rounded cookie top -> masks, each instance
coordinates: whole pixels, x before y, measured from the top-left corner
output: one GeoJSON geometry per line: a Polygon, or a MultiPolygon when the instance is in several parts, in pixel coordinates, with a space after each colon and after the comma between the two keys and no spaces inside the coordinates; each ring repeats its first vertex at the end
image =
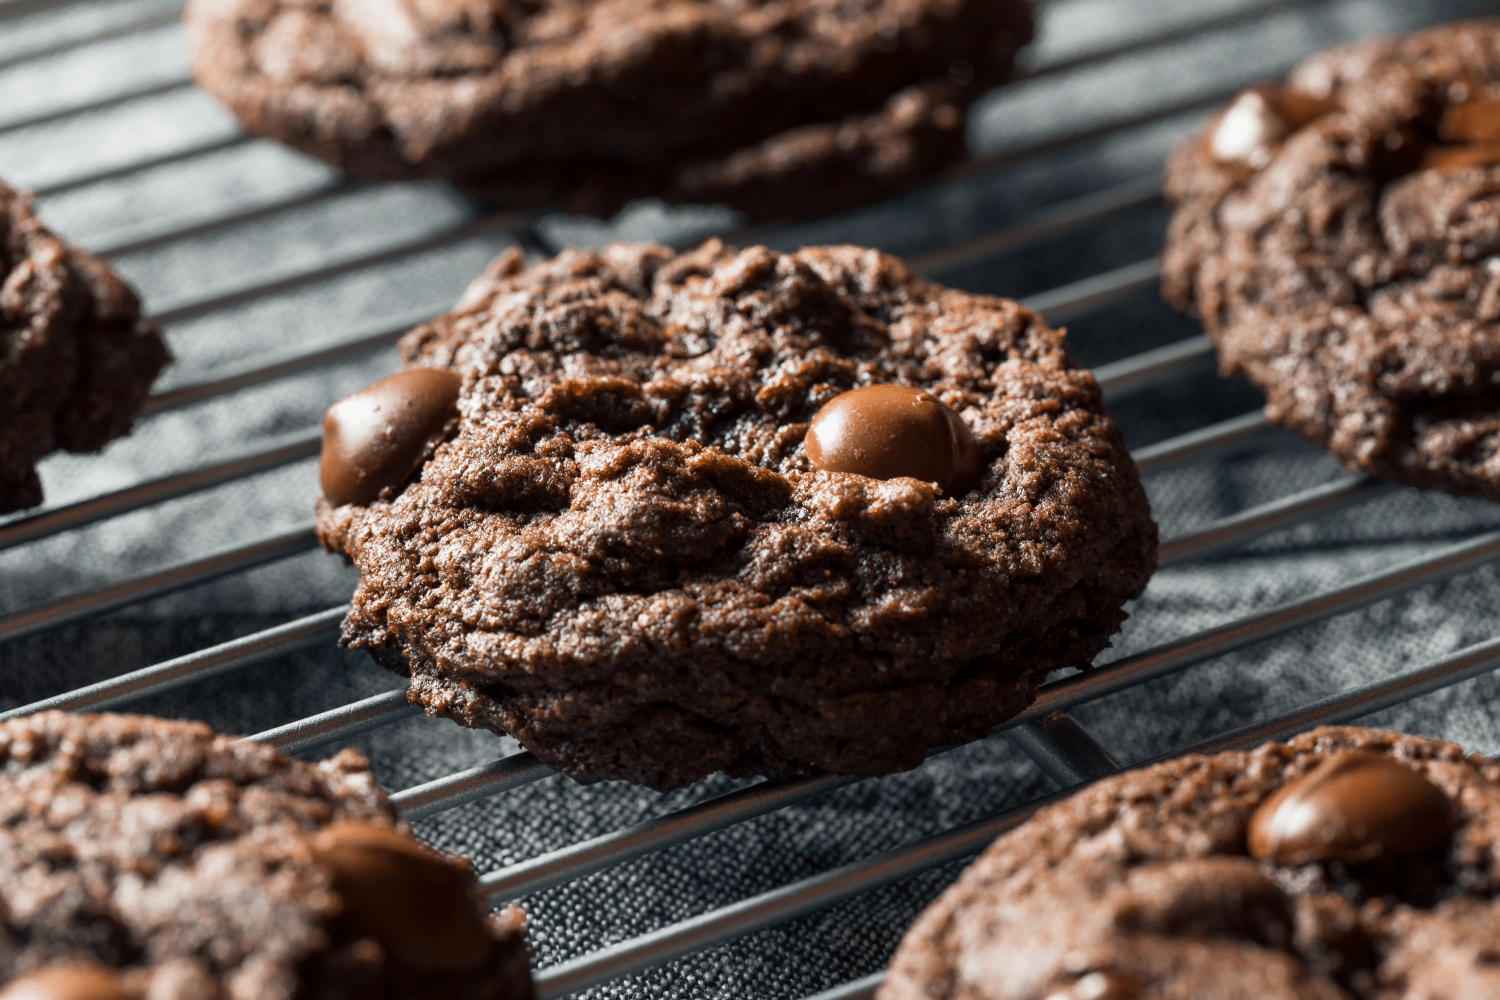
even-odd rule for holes
{"type": "Polygon", "coordinates": [[[0,983],[16,980],[17,996],[63,997],[79,982],[113,983],[122,997],[264,1000],[325,997],[438,996],[530,999],[529,974],[518,914],[486,918],[473,897],[473,874],[465,867],[418,844],[402,828],[362,757],[351,749],[317,765],[294,760],[266,746],[216,735],[204,725],[125,715],[78,715],[48,712],[0,723],[0,983]],[[433,943],[423,927],[407,927],[392,905],[420,912],[428,925],[449,928],[445,941],[433,943]],[[402,894],[415,881],[426,888],[402,894]]]}
{"type": "Polygon", "coordinates": [[[1399,38],[1380,38],[1331,49],[1304,62],[1283,83],[1248,90],[1173,156],[1167,170],[1167,195],[1177,205],[1164,258],[1166,296],[1178,307],[1195,310],[1218,343],[1224,371],[1242,370],[1268,394],[1267,415],[1328,447],[1347,466],[1411,485],[1500,500],[1500,213],[1494,188],[1500,177],[1500,19],[1455,24],[1399,38]]]}
{"type": "Polygon", "coordinates": [[[1500,974],[1492,960],[1500,940],[1500,764],[1442,741],[1351,727],[1328,727],[1248,752],[1188,756],[1106,779],[1051,807],[996,841],[912,926],[894,958],[878,1000],[1145,1000],[1211,996],[1227,1000],[1354,1000],[1366,998],[1486,996],[1500,989],[1500,974]]]}
{"type": "Polygon", "coordinates": [[[254,132],[302,149],[360,177],[444,176],[497,201],[518,202],[570,198],[577,208],[608,211],[628,198],[656,192],[677,201],[729,199],[762,215],[794,210],[802,196],[789,181],[818,181],[825,212],[839,199],[874,195],[963,151],[963,106],[1010,73],[1014,52],[1031,38],[1032,21],[1026,0],[738,0],[192,0],[185,13],[197,78],[254,132]]]}
{"type": "Polygon", "coordinates": [[[97,451],[109,441],[128,432],[153,380],[170,358],[156,325],[142,319],[139,299],[103,261],[56,237],[34,214],[30,198],[0,181],[0,514],[40,504],[43,495],[34,463],[57,448],[81,452],[97,451]]]}
{"type": "Polygon", "coordinates": [[[1015,302],[951,290],[913,276],[897,259],[855,247],[736,251],[714,241],[683,255],[649,244],[570,252],[525,269],[518,251],[500,257],[450,314],[407,335],[401,349],[412,367],[450,367],[463,373],[456,426],[409,478],[388,485],[370,505],[319,506],[323,544],[350,557],[363,572],[345,627],[345,640],[412,674],[413,691],[430,712],[509,732],[553,766],[584,781],[619,776],[666,788],[715,772],[796,774],[811,768],[878,774],[916,766],[927,748],[976,738],[1026,705],[1048,670],[1092,661],[1155,566],[1156,531],[1133,463],[1091,374],[1070,364],[1062,336],[1015,302]],[[922,427],[939,435],[957,474],[948,484],[816,468],[804,443],[819,409],[848,390],[881,383],[910,386],[922,427]]]}

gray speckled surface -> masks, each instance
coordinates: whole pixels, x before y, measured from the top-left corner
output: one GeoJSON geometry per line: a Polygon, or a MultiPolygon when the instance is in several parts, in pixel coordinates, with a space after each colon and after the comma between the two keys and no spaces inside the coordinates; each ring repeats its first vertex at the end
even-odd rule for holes
{"type": "MultiPolygon", "coordinates": [[[[755,232],[775,247],[847,240],[912,255],[1000,227],[1065,199],[1157,172],[1165,152],[1203,117],[1192,100],[1279,72],[1297,57],[1335,41],[1500,9],[1474,0],[1334,0],[1276,7],[1261,17],[996,91],[971,117],[973,150],[998,155],[1084,127],[1180,105],[1186,110],[975,177],[932,186],[854,214],[755,232]]],[[[1019,803],[1053,787],[1028,760],[999,738],[956,750],[907,775],[870,781],[528,899],[538,965],[546,966],[1019,803]]],[[[186,60],[169,1],[105,0],[0,23],[0,178],[39,187],[235,135],[234,124],[206,97],[187,87],[33,127],[5,130],[4,124],[183,78],[186,60]],[[159,26],[39,59],[13,60],[148,16],[159,26]]],[[[1075,716],[1122,759],[1134,760],[1402,670],[1495,634],[1500,581],[1489,567],[1326,621],[1079,709],[1075,716]]],[[[1217,555],[1162,570],[1104,661],[1381,569],[1500,525],[1500,509],[1484,502],[1400,491],[1217,555]]],[[[14,705],[317,611],[345,600],[355,579],[337,560],[313,552],[89,621],[0,645],[0,708],[14,705]]],[[[167,390],[439,312],[511,237],[495,233],[172,325],[167,334],[178,359],[159,387],[167,390]]],[[[0,553],[0,613],[281,532],[310,521],[316,464],[309,460],[0,553]]],[[[472,210],[439,184],[411,184],[337,195],[300,210],[115,259],[154,311],[444,230],[472,210]]],[[[954,865],[593,991],[593,997],[797,998],[879,968],[910,918],[957,872],[954,865]]],[[[42,468],[50,508],[272,445],[314,428],[327,404],[395,368],[391,349],[142,421],[136,434],[95,456],[52,456],[42,468]]],[[[56,229],[88,246],[103,247],[334,183],[327,168],[265,143],[250,142],[41,199],[40,212],[56,229]]],[[[721,793],[734,783],[717,779],[665,796],[619,784],[585,788],[557,778],[418,822],[419,833],[488,870],[721,793]]],[[[140,703],[140,710],[205,719],[228,731],[252,732],[400,685],[362,657],[320,647],[140,703]]],[[[1197,461],[1147,478],[1163,538],[1343,474],[1325,455],[1282,434],[1228,459],[1197,461]]],[[[969,289],[1020,296],[1151,256],[1159,246],[1166,211],[1151,205],[1096,226],[934,276],[969,289]]],[[[1041,69],[1222,13],[1267,5],[1233,0],[1053,0],[1028,64],[1041,69]]],[[[507,740],[416,717],[357,739],[390,789],[409,787],[515,749],[507,740]]],[[[1121,401],[1114,407],[1132,445],[1144,445],[1257,407],[1255,391],[1206,373],[1121,401]]],[[[1075,354],[1098,365],[1198,332],[1148,290],[1069,324],[1075,354]]],[[[1499,681],[1490,675],[1379,715],[1371,721],[1497,751],[1499,681]]],[[[734,224],[728,212],[640,205],[610,223],[548,216],[530,234],[541,245],[593,244],[617,237],[688,240],[734,224]]]]}

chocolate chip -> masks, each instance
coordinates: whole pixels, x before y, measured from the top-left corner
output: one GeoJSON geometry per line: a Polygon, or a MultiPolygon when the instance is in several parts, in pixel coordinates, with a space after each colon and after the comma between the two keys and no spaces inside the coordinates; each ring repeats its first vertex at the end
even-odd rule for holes
{"type": "Polygon", "coordinates": [[[1500,141],[1500,100],[1477,100],[1449,106],[1444,112],[1438,126],[1438,135],[1446,141],[1456,143],[1486,143],[1500,141]]]}
{"type": "Polygon", "coordinates": [[[1335,102],[1306,94],[1270,86],[1262,86],[1243,91],[1223,114],[1210,135],[1210,147],[1215,157],[1224,162],[1242,162],[1258,168],[1266,164],[1275,148],[1299,128],[1337,109],[1335,102]]]}
{"type": "Polygon", "coordinates": [[[0,1000],[134,1000],[134,996],[115,972],[96,966],[74,965],[54,965],[44,967],[11,983],[0,992],[0,1000]]]}
{"type": "Polygon", "coordinates": [[[982,471],[981,457],[972,433],[964,419],[930,393],[910,386],[883,384],[862,387],[837,396],[822,407],[813,418],[804,443],[811,463],[820,470],[852,473],[878,479],[909,477],[938,484],[945,493],[953,497],[967,492],[982,471]]]}
{"type": "Polygon", "coordinates": [[[1047,995],[1046,1000],[1137,1000],[1139,993],[1136,980],[1132,977],[1114,973],[1108,973],[1095,971],[1082,977],[1067,987],[1047,995]]]}
{"type": "Polygon", "coordinates": [[[1287,864],[1303,864],[1315,861],[1361,862],[1425,851],[1441,844],[1452,830],[1456,818],[1447,796],[1418,772],[1386,756],[1366,751],[1343,752],[1322,762],[1309,773],[1277,790],[1256,809],[1247,834],[1251,856],[1287,864]]]}
{"type": "Polygon", "coordinates": [[[452,371],[418,368],[395,374],[335,403],[324,416],[320,479],[323,495],[332,505],[366,504],[374,500],[385,487],[398,485],[414,470],[430,438],[439,432],[454,414],[462,378],[452,371]]]}
{"type": "Polygon", "coordinates": [[[420,972],[457,972],[475,969],[488,955],[492,941],[478,906],[469,889],[470,879],[465,871],[411,839],[367,823],[338,822],[322,830],[310,841],[315,859],[331,871],[333,886],[344,900],[343,915],[364,932],[376,938],[402,965],[420,972]]]}

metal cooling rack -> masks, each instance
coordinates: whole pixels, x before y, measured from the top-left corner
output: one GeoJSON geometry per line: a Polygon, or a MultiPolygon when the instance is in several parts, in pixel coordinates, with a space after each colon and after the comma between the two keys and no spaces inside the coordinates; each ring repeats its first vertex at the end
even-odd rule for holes
{"type": "MultiPolygon", "coordinates": [[[[1044,685],[1034,706],[996,729],[1064,789],[1115,772],[1122,765],[1066,713],[1073,708],[1272,637],[1478,567],[1500,555],[1500,532],[1489,532],[1329,590],[1263,610],[1044,685]]],[[[664,963],[974,854],[1061,792],[974,823],[822,873],[536,972],[538,995],[548,1000],[664,963]]],[[[497,903],[556,886],[863,780],[824,776],[788,782],[755,784],[700,804],[504,868],[482,879],[497,903]]],[[[44,709],[102,710],[241,669],[273,656],[334,642],[345,607],[340,606],[0,714],[4,719],[44,709]]],[[[178,0],[0,0],[0,72],[173,23],[181,11],[178,0]]],[[[0,615],[0,641],[8,641],[292,556],[317,547],[310,522],[288,532],[126,580],[0,615]]],[[[0,522],[2,551],[316,455],[319,431],[311,427],[287,444],[0,522]]],[[[1250,746],[1320,724],[1349,721],[1500,667],[1500,638],[1437,659],[1395,678],[1339,694],[1174,752],[1179,754],[1250,746]]],[[[509,233],[523,246],[537,248],[536,213],[499,212],[469,218],[441,232],[202,298],[182,298],[153,312],[164,327],[489,233],[509,233]]],[[[1042,240],[1088,231],[1108,218],[1159,201],[1155,177],[1095,192],[979,237],[910,258],[917,271],[943,271],[1042,240]]],[[[1267,503],[1162,542],[1161,564],[1181,562],[1372,498],[1392,488],[1357,474],[1267,503]]],[[[1286,9],[1334,6],[1317,0],[1205,4],[1188,16],[1142,25],[1140,32],[1029,67],[1031,79],[1067,73],[1265,18],[1286,9]]],[[[391,344],[410,322],[359,332],[335,346],[232,372],[152,396],[145,414],[159,414],[320,367],[347,362],[391,344]]],[[[396,793],[392,800],[409,819],[428,816],[541,779],[552,773],[524,751],[396,793]]],[[[1211,107],[1247,81],[1176,99],[960,165],[948,179],[974,176],[1041,157],[1061,148],[1211,107]]],[[[292,753],[324,746],[421,713],[395,690],[251,736],[292,753]]],[[[302,209],[361,189],[355,183],[332,181],[235,211],[91,248],[105,257],[154,248],[302,209]]],[[[1160,271],[1152,258],[1031,296],[1025,302],[1056,325],[1156,284],[1160,271]]],[[[1213,352],[1201,335],[1095,369],[1108,397],[1116,398],[1199,372],[1213,352]]],[[[1135,451],[1143,475],[1195,459],[1229,455],[1270,429],[1255,411],[1135,451]]],[[[187,77],[147,73],[99,96],[0,121],[0,137],[134,102],[160,99],[191,87],[187,77]]],[[[35,186],[42,199],[251,143],[241,135],[219,135],[35,186]]],[[[879,973],[819,994],[811,1000],[852,1000],[869,996],[881,980],[879,973]]],[[[745,243],[763,230],[744,230],[727,237],[745,243]]],[[[1042,4],[1043,18],[1061,3],[1042,4]]]]}

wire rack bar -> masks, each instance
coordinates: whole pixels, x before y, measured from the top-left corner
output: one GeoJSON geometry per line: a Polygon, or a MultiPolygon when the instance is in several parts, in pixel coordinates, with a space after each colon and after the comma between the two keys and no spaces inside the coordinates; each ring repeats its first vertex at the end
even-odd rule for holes
{"type": "Polygon", "coordinates": [[[77,4],[83,0],[4,0],[0,5],[0,22],[16,19],[77,4]]]}
{"type": "Polygon", "coordinates": [[[25,117],[0,122],[0,135],[5,134],[119,106],[138,100],[143,100],[187,89],[192,86],[191,80],[175,80],[162,83],[156,83],[139,87],[102,99],[25,117]]]}
{"type": "Polygon", "coordinates": [[[161,325],[168,325],[326,280],[395,261],[418,254],[456,244],[470,238],[502,231],[526,224],[532,214],[506,211],[486,214],[434,234],[404,241],[379,251],[359,255],[331,264],[309,269],[284,277],[256,283],[236,290],[182,303],[156,312],[152,318],[161,325]]]}
{"type": "Polygon", "coordinates": [[[112,258],[161,247],[175,242],[216,232],[285,212],[296,210],[361,190],[360,185],[345,181],[332,180],[310,190],[291,193],[251,207],[228,213],[200,222],[187,224],[155,233],[100,245],[92,250],[98,257],[112,258]]]}
{"type": "Polygon", "coordinates": [[[238,134],[230,136],[201,141],[172,152],[137,160],[131,163],[104,169],[32,187],[33,193],[40,199],[53,196],[85,187],[138,174],[157,168],[250,144],[254,140],[247,136],[238,134]]]}
{"type": "Polygon", "coordinates": [[[117,584],[86,591],[0,616],[0,642],[14,640],[41,630],[73,622],[228,575],[315,549],[319,544],[311,524],[277,536],[228,550],[117,584]]]}
{"type": "Polygon", "coordinates": [[[1105,190],[1061,203],[1018,224],[937,250],[915,255],[907,259],[908,265],[918,273],[928,275],[973,264],[1000,252],[1095,225],[1117,215],[1160,202],[1161,186],[1159,178],[1152,176],[1124,183],[1105,190]]]}
{"type": "MultiPolygon", "coordinates": [[[[1494,639],[1434,660],[1416,671],[1318,700],[1306,706],[1234,730],[1131,766],[1142,767],[1190,754],[1209,754],[1233,750],[1251,749],[1267,741],[1284,739],[1320,725],[1345,724],[1490,672],[1500,666],[1500,639],[1494,639]]],[[[879,972],[806,999],[815,1000],[852,1000],[871,996],[884,980],[885,972],[879,972]]]]}
{"type": "Polygon", "coordinates": [[[1222,454],[1251,442],[1274,429],[1261,410],[1213,424],[1213,425],[1147,446],[1132,450],[1132,456],[1141,474],[1146,475],[1189,460],[1222,454]]]}
{"type": "Polygon", "coordinates": [[[151,415],[190,405],[323,366],[346,360],[392,345],[407,331],[424,320],[417,320],[383,328],[376,332],[327,348],[307,353],[279,362],[162,392],[149,397],[141,408],[141,415],[151,415]]]}
{"type": "Polygon", "coordinates": [[[1215,349],[1208,337],[1200,335],[1097,367],[1093,371],[1107,399],[1116,398],[1181,376],[1194,370],[1208,366],[1214,359],[1215,349]]]}
{"type": "Polygon", "coordinates": [[[1022,304],[1045,317],[1048,322],[1055,325],[1117,300],[1135,291],[1156,286],[1161,276],[1160,266],[1154,258],[1129,265],[1022,299],[1022,304]]]}
{"type": "Polygon", "coordinates": [[[762,782],[700,804],[545,854],[484,877],[481,881],[483,890],[495,902],[510,900],[565,883],[822,795],[865,779],[857,776],[824,775],[787,782],[762,782]]]}
{"type": "Polygon", "coordinates": [[[1006,730],[1004,734],[1009,741],[1033,760],[1044,773],[1063,788],[1102,778],[1121,769],[1121,765],[1114,755],[1065,712],[1050,712],[1034,721],[1022,723],[1006,730]]]}
{"type": "Polygon", "coordinates": [[[886,978],[883,971],[863,977],[805,998],[803,1000],[870,1000],[886,978]]]}
{"type": "Polygon", "coordinates": [[[527,750],[390,795],[390,802],[408,819],[418,819],[517,788],[555,773],[527,750]]]}
{"type": "Polygon", "coordinates": [[[1285,603],[1112,662],[1043,686],[1035,703],[1012,720],[1012,724],[1037,718],[1055,710],[1066,710],[1177,671],[1314,622],[1352,611],[1419,586],[1471,570],[1500,557],[1500,532],[1490,532],[1430,556],[1418,558],[1314,596],[1285,603]]]}
{"type": "Polygon", "coordinates": [[[1159,566],[1165,566],[1206,555],[1318,515],[1344,509],[1396,491],[1398,487],[1363,475],[1353,475],[1257,506],[1216,521],[1202,529],[1179,536],[1159,546],[1159,566]]]}
{"type": "Polygon", "coordinates": [[[176,10],[149,15],[136,21],[115,26],[71,41],[48,45],[26,51],[18,55],[0,59],[0,72],[14,67],[65,53],[75,48],[79,48],[124,37],[156,28],[169,26],[180,20],[181,10],[176,10]]]}
{"type": "Polygon", "coordinates": [[[301,648],[330,642],[337,637],[344,608],[319,613],[279,626],[30,704],[0,714],[1,721],[47,710],[94,711],[112,707],[246,667],[265,659],[301,648]]]}
{"type": "Polygon", "coordinates": [[[289,443],[262,452],[166,477],[88,500],[21,518],[0,526],[0,551],[133,510],[285,465],[318,454],[321,442],[320,434],[315,432],[300,436],[289,443]]]}
{"type": "Polygon", "coordinates": [[[421,707],[407,702],[407,690],[402,688],[374,696],[247,737],[251,740],[268,744],[285,753],[293,754],[357,735],[421,713],[421,707]]]}
{"type": "MultiPolygon", "coordinates": [[[[725,941],[780,923],[977,853],[997,837],[1021,824],[1039,809],[1069,796],[1071,789],[1002,812],[990,818],[811,877],[536,973],[538,1000],[551,1000],[625,975],[665,963],[725,941]]],[[[1348,721],[1480,675],[1500,665],[1499,639],[1468,648],[1402,676],[1321,700],[1308,707],[1245,726],[1134,766],[1143,766],[1191,753],[1214,753],[1252,747],[1268,739],[1283,738],[1317,725],[1348,721]]]]}

